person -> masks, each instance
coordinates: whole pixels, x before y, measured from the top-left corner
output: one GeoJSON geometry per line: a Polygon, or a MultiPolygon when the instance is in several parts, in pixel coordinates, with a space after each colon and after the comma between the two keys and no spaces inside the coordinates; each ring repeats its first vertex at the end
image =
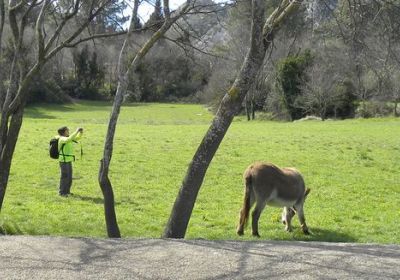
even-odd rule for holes
{"type": "Polygon", "coordinates": [[[56,136],[58,140],[59,162],[61,174],[59,190],[59,195],[64,197],[68,197],[72,193],[70,191],[72,183],[72,176],[73,172],[72,167],[72,162],[75,161],[75,157],[73,149],[73,143],[77,143],[77,142],[81,137],[83,132],[83,128],[79,128],[74,132],[70,135],[68,127],[65,126],[58,129],[58,136],[56,136]]]}

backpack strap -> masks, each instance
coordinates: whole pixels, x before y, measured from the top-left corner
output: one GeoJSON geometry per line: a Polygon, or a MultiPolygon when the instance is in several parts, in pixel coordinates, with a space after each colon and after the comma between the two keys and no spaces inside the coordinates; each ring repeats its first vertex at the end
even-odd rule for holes
{"type": "Polygon", "coordinates": [[[63,155],[63,159],[65,163],[66,161],[65,160],[65,156],[69,156],[73,157],[74,162],[75,160],[75,156],[73,155],[64,154],[63,150],[65,145],[65,144],[66,143],[62,144],[61,149],[61,154],[63,155]]]}
{"type": "Polygon", "coordinates": [[[64,161],[65,163],[65,155],[63,151],[65,144],[66,143],[62,144],[61,148],[61,152],[63,156],[64,161]]]}

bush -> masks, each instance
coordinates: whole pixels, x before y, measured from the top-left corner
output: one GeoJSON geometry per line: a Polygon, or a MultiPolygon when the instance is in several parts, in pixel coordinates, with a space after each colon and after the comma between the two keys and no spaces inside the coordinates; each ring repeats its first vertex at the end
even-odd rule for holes
{"type": "Polygon", "coordinates": [[[369,101],[367,102],[360,102],[356,110],[356,117],[361,118],[365,118],[380,117],[387,116],[393,113],[393,109],[391,105],[386,102],[376,101],[369,101]]]}
{"type": "Polygon", "coordinates": [[[281,87],[283,95],[285,100],[285,104],[292,120],[300,118],[305,115],[303,111],[296,103],[297,98],[301,95],[301,83],[305,78],[305,71],[311,64],[313,59],[310,51],[306,50],[303,55],[290,56],[280,61],[278,65],[277,76],[277,86],[281,87]]]}

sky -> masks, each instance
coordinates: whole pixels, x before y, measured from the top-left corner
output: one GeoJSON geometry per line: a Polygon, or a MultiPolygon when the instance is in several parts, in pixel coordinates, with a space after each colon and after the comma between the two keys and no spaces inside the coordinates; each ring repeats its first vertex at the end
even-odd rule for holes
{"type": "MultiPolygon", "coordinates": [[[[138,12],[142,22],[146,22],[149,17],[154,10],[154,6],[150,4],[146,1],[145,1],[139,6],[139,10],[138,12]]],[[[186,2],[186,0],[170,0],[170,9],[173,10],[177,9],[179,6],[186,2]]],[[[214,0],[214,2],[227,2],[227,0],[214,0]]],[[[129,8],[126,12],[126,14],[130,14],[131,13],[131,9],[129,8]]],[[[152,2],[154,1],[150,1],[148,2],[152,2]]]]}
{"type": "MultiPolygon", "coordinates": [[[[151,14],[154,10],[154,6],[148,3],[149,2],[144,2],[139,6],[139,10],[138,12],[143,21],[147,21],[147,20],[151,14]]],[[[170,0],[170,9],[173,10],[174,10],[186,1],[187,0],[170,0]]]]}

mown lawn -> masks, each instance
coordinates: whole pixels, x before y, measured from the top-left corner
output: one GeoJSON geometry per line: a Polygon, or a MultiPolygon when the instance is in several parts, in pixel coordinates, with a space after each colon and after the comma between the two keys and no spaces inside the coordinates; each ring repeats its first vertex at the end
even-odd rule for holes
{"type": "MultiPolygon", "coordinates": [[[[280,209],[267,207],[260,218],[260,233],[263,239],[286,240],[307,240],[388,243],[400,243],[400,119],[381,119],[287,123],[256,121],[248,122],[240,116],[233,123],[210,167],[197,201],[187,233],[187,238],[228,239],[252,239],[249,228],[243,238],[236,237],[235,230],[243,196],[242,173],[251,162],[258,160],[270,161],[280,166],[295,166],[303,173],[307,186],[312,189],[305,206],[306,217],[313,235],[302,236],[297,219],[294,221],[295,231],[287,234],[279,221],[280,209]]],[[[110,108],[108,103],[84,102],[75,105],[53,106],[37,106],[27,109],[16,152],[4,205],[0,217],[0,229],[10,234],[85,236],[105,237],[105,229],[101,191],[97,183],[97,175],[110,108]],[[63,125],[85,128],[83,143],[84,156],[75,163],[73,189],[74,197],[62,198],[57,195],[59,175],[58,163],[48,157],[48,142],[56,133],[56,129],[63,125]]],[[[115,141],[115,147],[111,170],[111,177],[114,187],[118,220],[123,237],[160,237],[188,165],[212,118],[211,114],[202,106],[170,104],[131,104],[123,108],[115,141]]]]}

